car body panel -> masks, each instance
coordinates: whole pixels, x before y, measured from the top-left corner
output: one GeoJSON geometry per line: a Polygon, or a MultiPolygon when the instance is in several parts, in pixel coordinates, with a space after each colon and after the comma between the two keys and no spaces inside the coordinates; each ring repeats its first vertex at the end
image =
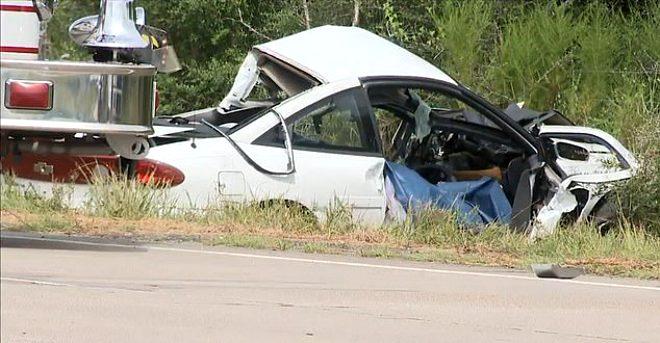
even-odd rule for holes
{"type": "MultiPolygon", "coordinates": [[[[331,83],[349,78],[353,79],[375,77],[416,77],[456,84],[457,82],[437,67],[397,45],[369,31],[356,27],[345,27],[328,25],[314,28],[266,43],[255,46],[247,55],[238,72],[231,89],[217,107],[223,110],[246,106],[244,102],[258,82],[260,73],[267,73],[265,63],[268,58],[287,68],[292,75],[296,74],[310,81],[308,88],[321,84],[331,83]]],[[[304,89],[297,87],[287,88],[284,81],[275,82],[291,96],[304,89]]],[[[269,74],[270,78],[275,79],[275,75],[269,74]]],[[[280,72],[279,78],[284,77],[280,72]]]]}
{"type": "Polygon", "coordinates": [[[454,80],[435,66],[405,49],[389,41],[366,30],[356,27],[347,27],[326,25],[308,30],[266,43],[255,46],[256,50],[274,57],[303,71],[324,83],[329,83],[351,77],[363,78],[373,76],[390,76],[423,77],[440,81],[456,84],[454,80]]]}
{"type": "MultiPolygon", "coordinates": [[[[296,168],[296,172],[290,175],[267,175],[259,172],[242,161],[237,161],[238,169],[242,171],[249,182],[243,200],[250,201],[279,200],[293,201],[316,213],[320,218],[324,217],[326,210],[333,207],[346,206],[352,211],[355,220],[365,223],[382,223],[385,213],[385,203],[383,170],[385,161],[383,157],[353,155],[301,150],[294,149],[296,168]]],[[[265,167],[282,169],[286,163],[286,155],[282,148],[252,145],[243,145],[242,148],[254,159],[265,167]]]]}
{"type": "MultiPolygon", "coordinates": [[[[611,135],[601,130],[589,127],[554,125],[541,125],[539,128],[539,136],[556,138],[565,137],[569,141],[571,137],[576,138],[594,138],[601,144],[591,144],[591,150],[595,149],[599,145],[602,147],[598,151],[602,153],[607,150],[618,155],[625,167],[620,170],[626,172],[619,174],[621,178],[631,177],[640,166],[633,153],[627,149],[615,138],[611,135]]],[[[602,175],[603,180],[611,180],[618,177],[617,170],[611,170],[611,168],[604,168],[601,172],[595,171],[589,172],[586,174],[597,174],[602,175]]],[[[602,161],[593,161],[590,163],[602,164],[602,161]]],[[[600,180],[601,176],[597,176],[594,180],[600,180]]],[[[587,171],[594,170],[590,167],[587,171]]],[[[573,142],[579,144],[585,144],[578,142],[573,142]]]]}
{"type": "Polygon", "coordinates": [[[541,125],[538,129],[539,136],[543,138],[550,138],[553,144],[565,143],[582,148],[588,153],[587,159],[578,161],[558,156],[555,161],[564,174],[563,179],[555,184],[556,190],[548,205],[539,211],[531,235],[535,237],[549,234],[553,231],[561,215],[577,209],[577,221],[584,221],[593,219],[595,210],[606,202],[608,192],[613,188],[615,183],[632,178],[639,168],[639,164],[634,155],[615,138],[602,130],[586,127],[562,125],[541,125]]]}
{"type": "MultiPolygon", "coordinates": [[[[330,205],[349,204],[356,220],[373,223],[383,222],[385,212],[385,197],[383,191],[384,181],[383,176],[384,160],[383,156],[366,156],[317,151],[309,151],[293,148],[296,172],[290,175],[269,175],[259,172],[240,156],[227,140],[221,137],[196,140],[194,148],[188,140],[154,147],[149,157],[174,166],[186,174],[186,180],[180,185],[171,189],[171,194],[175,196],[180,206],[204,207],[208,203],[214,201],[250,202],[254,201],[283,200],[299,203],[322,218],[330,205]],[[212,186],[210,180],[217,180],[212,186]]],[[[280,123],[274,112],[278,113],[287,121],[297,113],[321,99],[360,86],[358,79],[348,79],[319,86],[293,97],[274,107],[245,126],[232,133],[231,137],[247,155],[263,168],[270,170],[285,170],[288,161],[285,148],[260,145],[253,142],[260,136],[280,123]]],[[[168,130],[159,130],[166,135],[168,130]]]]}

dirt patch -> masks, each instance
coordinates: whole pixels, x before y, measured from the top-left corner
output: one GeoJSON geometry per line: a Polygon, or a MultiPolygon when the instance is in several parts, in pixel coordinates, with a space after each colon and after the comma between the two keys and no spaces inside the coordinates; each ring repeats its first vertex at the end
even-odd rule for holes
{"type": "MultiPolygon", "coordinates": [[[[198,241],[206,244],[247,247],[256,249],[293,250],[309,253],[341,254],[371,257],[392,258],[472,265],[495,266],[526,269],[531,262],[529,257],[519,250],[509,250],[483,242],[461,243],[437,245],[416,243],[393,234],[384,229],[374,228],[360,228],[347,233],[335,233],[303,232],[274,227],[256,226],[248,224],[226,222],[220,223],[178,219],[149,219],[129,220],[91,216],[73,211],[40,214],[16,210],[1,210],[0,223],[3,230],[45,232],[55,234],[80,235],[95,237],[120,238],[146,242],[155,241],[198,241]]],[[[613,257],[586,257],[582,258],[564,258],[559,262],[566,265],[585,267],[591,274],[626,276],[654,279],[660,279],[660,261],[651,261],[644,259],[613,257]]]]}

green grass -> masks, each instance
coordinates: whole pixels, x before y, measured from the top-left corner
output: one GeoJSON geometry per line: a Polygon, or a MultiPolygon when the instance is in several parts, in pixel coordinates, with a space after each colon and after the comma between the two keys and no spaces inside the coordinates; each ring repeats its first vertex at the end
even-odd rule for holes
{"type": "Polygon", "coordinates": [[[453,70],[451,75],[468,85],[477,85],[481,83],[479,79],[483,72],[482,68],[487,60],[484,41],[490,38],[489,34],[494,29],[492,2],[487,0],[477,0],[475,1],[447,1],[435,4],[429,10],[429,14],[433,22],[438,46],[441,50],[441,59],[443,67],[453,70]]]}
{"type": "MultiPolygon", "coordinates": [[[[258,249],[274,249],[277,247],[284,247],[286,246],[278,243],[279,240],[257,236],[229,234],[216,237],[211,240],[211,244],[215,245],[219,245],[235,247],[240,247],[258,249]]],[[[287,250],[285,249],[278,249],[281,250],[287,250]]]]}
{"type": "Polygon", "coordinates": [[[143,184],[135,180],[122,177],[117,178],[96,178],[91,181],[90,193],[84,208],[91,214],[99,216],[132,219],[169,216],[174,210],[173,199],[171,199],[165,189],[143,184]]]}
{"type": "Polygon", "coordinates": [[[124,235],[128,234],[147,239],[160,239],[170,237],[202,239],[210,244],[260,249],[293,250],[310,253],[350,254],[365,257],[398,258],[426,261],[494,265],[523,268],[533,263],[557,263],[583,266],[592,273],[632,276],[648,278],[660,278],[660,239],[630,222],[623,222],[604,236],[595,228],[585,224],[564,227],[548,237],[533,241],[526,236],[512,232],[503,227],[490,226],[478,233],[457,227],[454,214],[430,209],[413,214],[414,220],[388,224],[381,227],[366,227],[355,223],[349,208],[337,203],[325,212],[326,221],[318,222],[305,210],[284,202],[272,202],[265,204],[223,204],[196,211],[176,211],[169,199],[161,197],[162,189],[136,186],[123,180],[107,180],[96,186],[108,188],[91,195],[86,207],[72,210],[58,200],[57,193],[51,197],[40,195],[30,189],[23,189],[16,185],[10,177],[3,177],[1,191],[3,222],[18,218],[14,229],[44,232],[85,233],[90,222],[98,227],[90,232],[124,235]],[[163,226],[163,231],[145,230],[145,226],[163,226]],[[154,202],[132,201],[139,194],[154,202]],[[146,210],[138,215],[135,208],[136,204],[146,210]],[[116,194],[128,194],[126,200],[116,194]],[[103,204],[107,209],[99,210],[99,204],[103,204]],[[98,225],[94,222],[103,219],[98,225]]]}
{"type": "Polygon", "coordinates": [[[307,242],[302,245],[302,251],[306,253],[330,254],[337,254],[342,250],[326,243],[312,242],[307,242]]]}
{"type": "Polygon", "coordinates": [[[31,187],[27,188],[22,188],[17,185],[12,175],[4,174],[0,174],[0,203],[3,208],[7,208],[32,211],[50,212],[63,211],[68,209],[68,203],[70,198],[71,192],[70,188],[64,185],[53,188],[52,194],[47,195],[41,194],[35,189],[31,187]]]}

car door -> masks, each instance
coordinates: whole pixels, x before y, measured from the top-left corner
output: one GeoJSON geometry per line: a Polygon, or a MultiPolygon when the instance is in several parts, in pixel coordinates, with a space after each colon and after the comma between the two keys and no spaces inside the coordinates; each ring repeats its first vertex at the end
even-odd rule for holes
{"type": "MultiPolygon", "coordinates": [[[[356,221],[371,223],[382,223],[385,213],[384,176],[383,177],[384,161],[372,111],[368,105],[365,92],[361,87],[357,86],[330,94],[293,113],[280,113],[285,117],[294,152],[295,172],[288,175],[268,175],[251,170],[245,178],[250,197],[254,199],[278,198],[300,202],[322,217],[330,206],[349,206],[356,221]]],[[[273,122],[272,126],[250,144],[241,146],[258,162],[270,168],[285,168],[286,161],[284,135],[281,125],[273,122]]],[[[303,101],[309,95],[302,95],[303,99],[291,99],[291,101],[303,101]]],[[[282,111],[287,109],[275,108],[282,111]]]]}
{"type": "Polygon", "coordinates": [[[606,132],[593,128],[574,126],[542,125],[539,129],[539,135],[544,141],[552,156],[567,177],[577,177],[592,180],[596,182],[607,182],[630,178],[638,167],[638,163],[633,154],[629,151],[617,140],[606,132]]]}
{"type": "MultiPolygon", "coordinates": [[[[471,172],[495,171],[492,177],[500,178],[511,207],[511,217],[510,226],[517,230],[525,230],[531,222],[532,210],[537,188],[535,184],[536,176],[543,164],[538,155],[533,136],[517,123],[485,100],[462,86],[444,82],[412,78],[389,78],[363,79],[371,105],[377,109],[398,113],[399,117],[407,119],[402,124],[382,130],[385,139],[395,143],[384,149],[394,161],[401,160],[413,168],[424,169],[434,171],[436,156],[444,154],[444,144],[438,144],[439,148],[423,156],[411,156],[412,147],[424,144],[423,139],[433,131],[447,133],[445,137],[465,144],[453,146],[449,145],[449,151],[458,152],[466,147],[472,147],[471,155],[477,157],[481,155],[490,156],[488,169],[481,170],[477,167],[470,167],[468,163],[457,162],[449,169],[456,177],[460,171],[464,175],[489,175],[471,172]],[[409,134],[400,135],[402,129],[409,134]],[[414,141],[411,137],[410,131],[414,132],[414,141]]],[[[446,168],[439,174],[446,176],[446,168]]],[[[440,177],[439,181],[452,181],[440,177]]]]}

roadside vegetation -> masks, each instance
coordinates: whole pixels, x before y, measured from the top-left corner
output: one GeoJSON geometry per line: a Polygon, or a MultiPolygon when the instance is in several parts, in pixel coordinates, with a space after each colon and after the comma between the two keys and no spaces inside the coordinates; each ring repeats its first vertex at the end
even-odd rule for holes
{"type": "MultiPolygon", "coordinates": [[[[216,105],[229,88],[240,62],[252,45],[325,24],[358,25],[390,39],[430,61],[494,103],[504,106],[512,102],[524,102],[528,107],[540,110],[556,108],[577,124],[597,127],[613,134],[635,153],[641,163],[641,171],[633,180],[620,185],[611,196],[621,209],[617,225],[603,236],[587,223],[565,227],[538,242],[494,226],[477,235],[457,228],[447,213],[428,211],[416,222],[366,228],[355,224],[346,209],[339,205],[327,213],[328,221],[318,224],[302,211],[277,204],[262,206],[218,204],[214,207],[187,212],[175,211],[164,192],[126,181],[100,182],[84,207],[74,210],[66,208],[66,187],[47,197],[13,186],[10,178],[3,178],[1,204],[3,228],[32,229],[60,232],[144,236],[156,235],[193,238],[219,244],[279,249],[297,249],[308,252],[350,252],[368,256],[399,257],[423,260],[487,264],[522,267],[534,262],[555,262],[585,266],[590,272],[660,278],[660,38],[660,1],[622,0],[612,1],[436,0],[314,0],[238,1],[184,0],[172,2],[141,0],[137,3],[147,9],[149,24],[169,30],[184,68],[180,73],[159,76],[160,114],[171,114],[216,105]],[[355,3],[360,5],[356,20],[355,3]]],[[[63,34],[71,20],[97,12],[97,1],[63,0],[51,26],[51,57],[85,58],[85,54],[63,34]]]]}
{"type": "Polygon", "coordinates": [[[175,210],[172,200],[160,189],[126,181],[109,179],[96,181],[90,196],[83,206],[73,209],[66,206],[71,192],[66,186],[56,189],[52,195],[38,194],[35,190],[18,187],[10,176],[3,176],[0,196],[2,230],[26,230],[46,233],[100,236],[151,241],[166,240],[194,240],[208,244],[280,250],[293,250],[311,253],[348,254],[371,257],[398,258],[425,261],[526,268],[533,263],[555,263],[583,267],[590,273],[660,279],[660,238],[627,223],[603,235],[587,224],[564,227],[552,235],[538,240],[531,240],[504,227],[489,226],[479,234],[456,227],[453,214],[435,210],[429,210],[416,214],[414,222],[389,223],[380,227],[361,226],[354,221],[349,208],[337,203],[325,212],[326,221],[319,222],[308,212],[284,203],[252,204],[218,203],[199,210],[175,210]]]}

